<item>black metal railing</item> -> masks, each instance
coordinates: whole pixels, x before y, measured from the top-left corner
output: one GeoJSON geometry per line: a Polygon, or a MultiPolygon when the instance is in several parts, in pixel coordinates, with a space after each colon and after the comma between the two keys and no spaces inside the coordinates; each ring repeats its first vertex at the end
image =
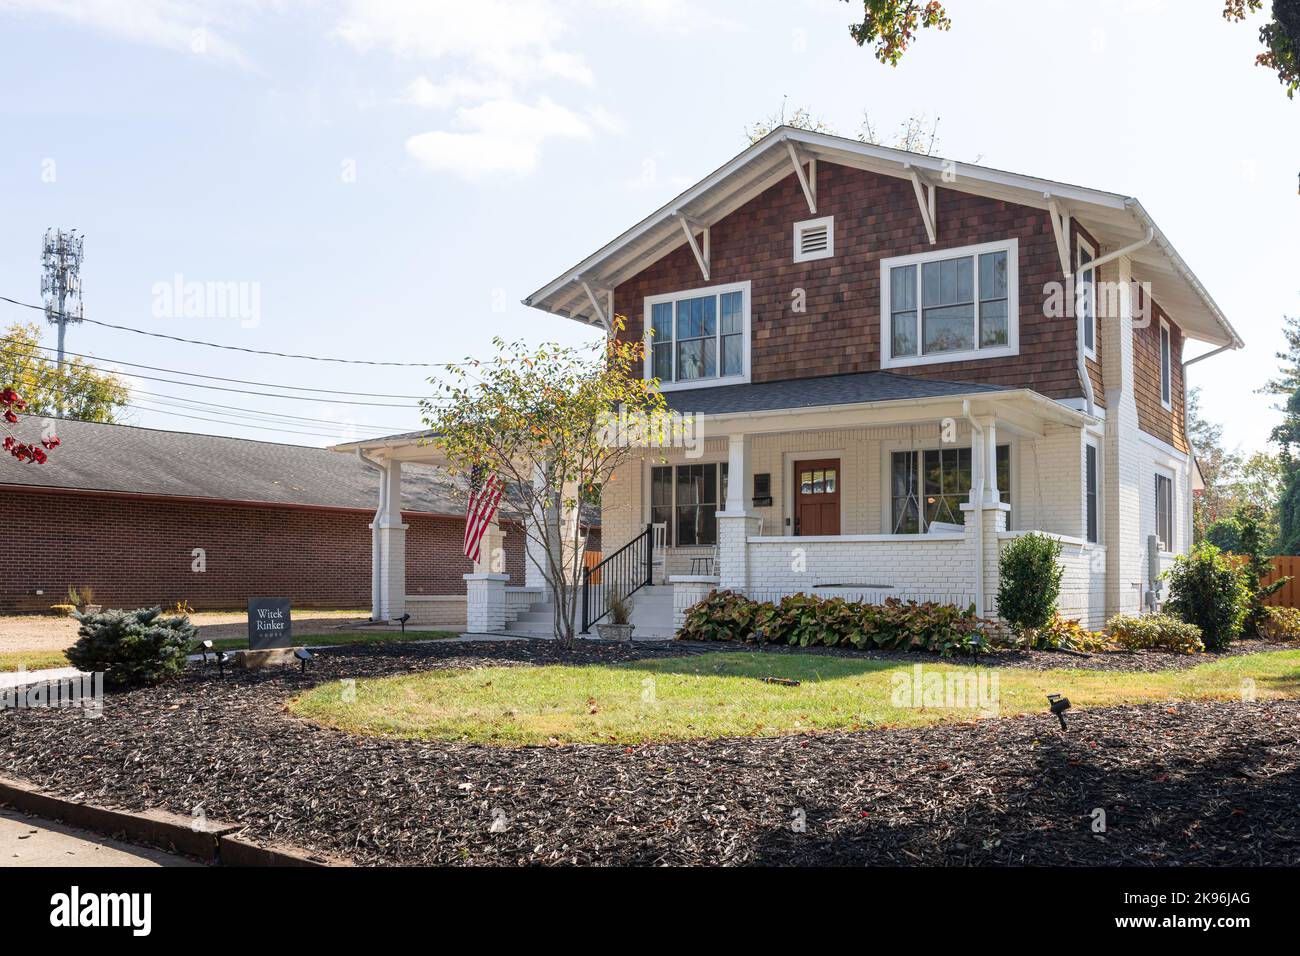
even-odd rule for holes
{"type": "Polygon", "coordinates": [[[609,614],[613,597],[617,595],[625,600],[637,591],[651,584],[654,553],[653,525],[647,525],[645,531],[626,545],[590,568],[584,568],[582,578],[581,610],[582,634],[588,634],[593,625],[609,614]]]}

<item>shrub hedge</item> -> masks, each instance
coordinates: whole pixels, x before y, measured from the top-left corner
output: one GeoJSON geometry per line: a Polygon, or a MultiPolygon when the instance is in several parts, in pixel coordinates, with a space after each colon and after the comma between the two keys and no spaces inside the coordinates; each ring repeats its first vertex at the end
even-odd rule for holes
{"type": "Polygon", "coordinates": [[[975,615],[973,608],[961,609],[951,605],[887,599],[882,605],[800,593],[783,598],[779,603],[755,601],[732,591],[714,591],[687,611],[679,637],[688,640],[783,644],[802,647],[815,646],[923,650],[946,656],[977,653],[989,648],[987,624],[975,615]]]}
{"type": "Polygon", "coordinates": [[[1119,647],[1126,649],[1159,649],[1183,653],[1202,653],[1205,648],[1199,628],[1170,614],[1121,614],[1113,617],[1106,625],[1111,638],[1119,647]]]}
{"type": "Polygon", "coordinates": [[[155,684],[180,673],[184,668],[187,655],[198,630],[186,617],[163,617],[160,607],[132,610],[109,610],[94,614],[77,615],[80,621],[79,640],[66,653],[70,662],[81,671],[103,672],[105,685],[111,687],[125,687],[155,684]]]}
{"type": "Polygon", "coordinates": [[[1259,636],[1266,640],[1282,642],[1300,640],[1300,608],[1267,606],[1264,609],[1264,615],[1258,630],[1259,636]]]}

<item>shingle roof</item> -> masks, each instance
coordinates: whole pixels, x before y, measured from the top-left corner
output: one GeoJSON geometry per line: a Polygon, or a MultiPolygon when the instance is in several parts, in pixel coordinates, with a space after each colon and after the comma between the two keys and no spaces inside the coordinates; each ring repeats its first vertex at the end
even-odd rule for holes
{"type": "Polygon", "coordinates": [[[1003,386],[927,379],[887,372],[866,372],[850,374],[762,383],[750,383],[663,392],[668,407],[679,412],[712,415],[926,398],[947,397],[1009,390],[1003,386]]]}
{"type": "MultiPolygon", "coordinates": [[[[378,503],[379,469],[354,456],[318,448],[120,425],[65,421],[58,423],[58,434],[63,443],[51,452],[48,464],[21,463],[7,455],[0,455],[0,485],[34,485],[60,488],[374,510],[378,503]]],[[[402,471],[403,510],[463,516],[465,500],[454,479],[441,470],[428,466],[407,464],[402,471]]],[[[25,417],[15,429],[21,438],[34,439],[40,431],[40,420],[25,417]]]]}

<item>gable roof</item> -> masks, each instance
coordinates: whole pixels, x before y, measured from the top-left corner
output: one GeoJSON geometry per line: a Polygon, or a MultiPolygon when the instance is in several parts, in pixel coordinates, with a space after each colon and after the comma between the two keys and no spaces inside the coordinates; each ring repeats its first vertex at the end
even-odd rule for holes
{"type": "Polygon", "coordinates": [[[913,169],[939,183],[941,187],[1047,210],[1050,200],[1085,224],[1090,233],[1107,249],[1123,248],[1152,234],[1152,242],[1131,254],[1134,279],[1151,282],[1153,297],[1188,336],[1217,345],[1240,347],[1244,344],[1212,298],[1136,198],[857,141],[843,137],[780,126],[680,195],[522,301],[528,306],[586,323],[599,324],[582,281],[595,288],[612,289],[686,242],[678,215],[705,224],[716,223],[794,172],[788,147],[795,147],[804,159],[812,158],[909,180],[913,169]],[[955,168],[959,173],[953,181],[943,179],[945,171],[955,168]]]}
{"type": "MultiPolygon", "coordinates": [[[[0,455],[0,487],[21,486],[302,506],[374,510],[378,503],[380,470],[354,455],[342,455],[327,449],[130,426],[64,420],[56,427],[62,444],[52,451],[46,464],[21,463],[7,455],[0,455]]],[[[465,499],[456,482],[442,470],[430,466],[406,465],[402,475],[403,510],[464,517],[465,499]]],[[[28,416],[15,429],[22,436],[39,432],[39,420],[28,416]]]]}

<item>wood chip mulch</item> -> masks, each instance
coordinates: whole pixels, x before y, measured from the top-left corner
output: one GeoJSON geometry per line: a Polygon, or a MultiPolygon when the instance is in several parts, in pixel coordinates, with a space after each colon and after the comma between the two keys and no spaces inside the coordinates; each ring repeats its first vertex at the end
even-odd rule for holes
{"type": "Polygon", "coordinates": [[[690,652],[681,645],[624,647],[590,644],[568,654],[547,641],[350,648],[319,652],[305,676],[292,669],[218,679],[214,668],[192,667],[183,679],[161,687],[107,696],[102,719],[88,720],[71,711],[10,711],[0,715],[0,771],[39,783],[65,795],[133,809],[152,807],[246,824],[250,836],[349,856],[361,864],[581,864],[1222,865],[1300,865],[1300,701],[1206,702],[1075,711],[1064,735],[1049,714],[927,727],[636,746],[592,745],[510,748],[364,738],[314,726],[284,713],[285,699],[323,680],[400,673],[431,668],[612,661],[690,652]]]}

